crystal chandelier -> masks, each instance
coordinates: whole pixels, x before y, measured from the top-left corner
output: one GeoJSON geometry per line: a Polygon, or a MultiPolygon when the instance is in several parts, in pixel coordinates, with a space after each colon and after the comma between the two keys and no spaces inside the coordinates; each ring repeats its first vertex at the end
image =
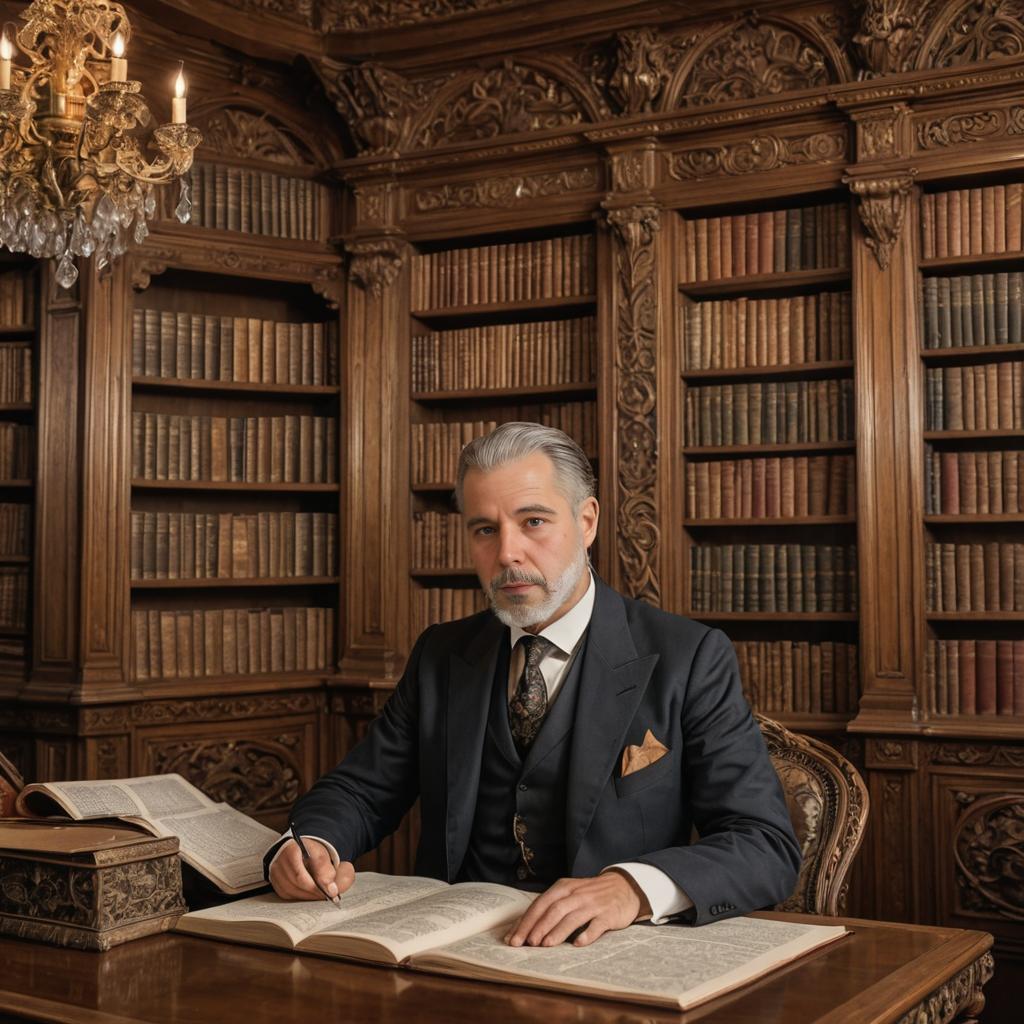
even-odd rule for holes
{"type": "Polygon", "coordinates": [[[58,258],[57,281],[68,289],[79,276],[73,258],[95,255],[100,269],[126,251],[131,239],[140,244],[148,234],[147,222],[156,212],[155,186],[180,181],[180,198],[175,212],[182,224],[190,219],[191,205],[186,175],[201,135],[185,122],[184,81],[180,71],[172,104],[172,123],[156,126],[149,143],[157,152],[148,160],[137,135],[152,120],[137,81],[128,80],[124,49],[132,31],[123,6],[107,0],[34,0],[20,15],[24,26],[6,25],[0,43],[0,244],[15,252],[27,252],[36,258],[58,258]],[[15,45],[30,63],[26,68],[11,63],[15,45]]]}

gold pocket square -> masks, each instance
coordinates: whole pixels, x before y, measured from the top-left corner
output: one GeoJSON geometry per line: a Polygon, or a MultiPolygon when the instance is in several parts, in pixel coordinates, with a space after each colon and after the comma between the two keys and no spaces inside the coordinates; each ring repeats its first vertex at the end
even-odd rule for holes
{"type": "Polygon", "coordinates": [[[668,748],[655,738],[649,728],[644,737],[642,745],[627,745],[623,751],[620,774],[623,778],[641,769],[652,765],[668,753],[668,748]]]}

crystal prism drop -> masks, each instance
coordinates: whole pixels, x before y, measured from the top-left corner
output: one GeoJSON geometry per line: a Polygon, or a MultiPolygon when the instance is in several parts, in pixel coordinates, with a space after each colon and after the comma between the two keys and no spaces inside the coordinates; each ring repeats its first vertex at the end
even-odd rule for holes
{"type": "Polygon", "coordinates": [[[191,215],[192,204],[190,199],[188,183],[182,178],[180,184],[180,198],[175,210],[175,215],[182,224],[189,222],[191,215]]]}
{"type": "Polygon", "coordinates": [[[56,279],[59,285],[63,288],[68,289],[74,284],[78,277],[78,271],[68,252],[65,252],[59,263],[56,275],[56,279]]]}
{"type": "Polygon", "coordinates": [[[141,244],[149,234],[148,227],[144,219],[140,216],[136,221],[133,236],[136,244],[141,244]]]}

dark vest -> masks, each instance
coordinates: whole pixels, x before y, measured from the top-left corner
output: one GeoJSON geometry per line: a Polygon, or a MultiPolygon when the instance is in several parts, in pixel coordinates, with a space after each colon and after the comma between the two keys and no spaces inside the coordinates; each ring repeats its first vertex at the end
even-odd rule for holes
{"type": "Polygon", "coordinates": [[[496,666],[481,765],[481,776],[468,849],[457,879],[461,881],[487,881],[540,891],[567,874],[565,830],[567,780],[579,683],[586,645],[585,637],[524,761],[519,756],[508,724],[508,680],[510,653],[507,637],[496,666]],[[513,833],[513,823],[517,814],[525,827],[525,844],[533,853],[530,874],[524,870],[522,853],[513,833]]]}

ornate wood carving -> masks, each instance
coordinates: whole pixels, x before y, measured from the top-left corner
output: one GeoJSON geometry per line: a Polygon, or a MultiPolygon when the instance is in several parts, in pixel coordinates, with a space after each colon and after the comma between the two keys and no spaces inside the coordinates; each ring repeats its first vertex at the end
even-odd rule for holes
{"type": "Polygon", "coordinates": [[[282,695],[262,695],[233,698],[188,699],[169,701],[149,701],[125,705],[82,709],[81,727],[83,734],[98,734],[106,731],[123,729],[131,725],[153,725],[188,722],[225,721],[315,713],[320,705],[320,697],[306,692],[282,695]]]}
{"type": "Polygon", "coordinates": [[[231,106],[197,112],[195,123],[200,126],[203,134],[202,152],[241,159],[256,159],[290,166],[317,166],[320,162],[308,144],[300,136],[295,128],[287,125],[264,110],[252,110],[231,106]]]}
{"type": "Polygon", "coordinates": [[[942,34],[937,41],[926,45],[927,52],[924,56],[929,66],[939,68],[975,63],[997,58],[1020,57],[1024,52],[1024,4],[1019,0],[969,0],[940,27],[942,34]]]}
{"type": "Polygon", "coordinates": [[[658,444],[656,409],[656,334],[657,310],[655,237],[660,227],[660,210],[652,204],[608,210],[607,218],[616,239],[616,306],[615,397],[618,420],[617,495],[616,522],[619,540],[618,552],[622,586],[629,595],[659,606],[661,599],[659,560],[660,529],[656,499],[658,444]]]}
{"type": "Polygon", "coordinates": [[[909,148],[908,124],[909,110],[904,104],[892,104],[882,107],[854,113],[853,118],[856,126],[857,138],[857,156],[859,160],[882,160],[903,155],[909,148]]]}
{"type": "Polygon", "coordinates": [[[995,745],[978,746],[971,744],[944,743],[936,746],[930,760],[936,764],[1024,768],[1024,748],[995,745]]]}
{"type": "Polygon", "coordinates": [[[917,34],[922,5],[909,0],[866,0],[863,7],[859,30],[852,39],[860,56],[867,76],[884,75],[902,71],[909,67],[909,55],[919,41],[917,34]]]}
{"type": "Polygon", "coordinates": [[[880,826],[877,832],[880,842],[880,848],[876,853],[876,864],[881,863],[892,865],[892,869],[880,877],[875,877],[877,906],[885,909],[885,916],[900,920],[907,919],[909,896],[907,886],[910,865],[906,863],[904,852],[908,847],[908,826],[910,821],[907,777],[899,774],[886,774],[880,778],[881,790],[880,826]]]}
{"type": "Polygon", "coordinates": [[[964,809],[954,829],[953,841],[959,902],[964,910],[987,915],[992,914],[1015,921],[1024,921],[1024,792],[982,796],[975,799],[971,794],[957,793],[956,797],[964,809]]]}
{"type": "Polygon", "coordinates": [[[899,1019],[898,1024],[948,1024],[956,1019],[961,1024],[977,1024],[977,1020],[986,1005],[982,987],[992,978],[994,971],[994,959],[992,953],[985,953],[982,957],[964,969],[899,1019]]]}
{"type": "Polygon", "coordinates": [[[905,173],[876,178],[845,175],[843,180],[858,199],[858,211],[868,234],[866,242],[882,271],[888,268],[892,252],[902,229],[907,195],[913,186],[916,169],[911,169],[905,173]]]}
{"type": "Polygon", "coordinates": [[[628,115],[654,111],[665,86],[670,70],[670,60],[671,44],[660,36],[656,29],[642,28],[619,33],[616,37],[616,52],[615,69],[609,80],[608,89],[623,113],[628,115]]]}
{"type": "Polygon", "coordinates": [[[938,118],[928,118],[917,123],[916,142],[919,149],[926,150],[990,141],[1003,136],[1024,136],[1024,105],[1016,105],[1008,107],[969,111],[938,118]]]}
{"type": "Polygon", "coordinates": [[[531,174],[494,176],[463,184],[447,184],[419,189],[413,195],[413,205],[418,212],[432,212],[449,209],[494,208],[511,208],[525,201],[577,192],[585,192],[598,188],[597,172],[589,166],[570,170],[531,174]]]}
{"type": "MultiPolygon", "coordinates": [[[[460,15],[514,5],[522,0],[320,0],[320,23],[324,30],[361,31],[434,22],[460,15]]],[[[259,0],[268,3],[310,3],[312,0],[259,0]]]]}
{"type": "Polygon", "coordinates": [[[789,90],[821,87],[837,79],[824,52],[789,25],[761,21],[753,15],[741,22],[735,23],[716,35],[693,57],[683,93],[686,106],[703,106],[734,100],[772,96],[789,90]]]}
{"type": "Polygon", "coordinates": [[[298,753],[303,735],[297,731],[281,733],[273,742],[235,739],[177,739],[154,742],[148,752],[147,770],[155,774],[178,772],[213,799],[223,801],[250,815],[291,805],[305,786],[298,753]]]}
{"type": "Polygon", "coordinates": [[[697,147],[672,153],[669,166],[670,175],[679,180],[693,180],[722,175],[735,175],[774,170],[793,165],[833,163],[848,160],[848,136],[845,130],[835,130],[790,137],[759,135],[749,139],[713,147],[697,147]]]}
{"type": "Polygon", "coordinates": [[[389,237],[375,239],[355,241],[346,244],[346,250],[350,257],[350,276],[358,285],[378,298],[383,294],[384,289],[390,287],[398,277],[406,257],[408,246],[404,239],[389,237]]]}

